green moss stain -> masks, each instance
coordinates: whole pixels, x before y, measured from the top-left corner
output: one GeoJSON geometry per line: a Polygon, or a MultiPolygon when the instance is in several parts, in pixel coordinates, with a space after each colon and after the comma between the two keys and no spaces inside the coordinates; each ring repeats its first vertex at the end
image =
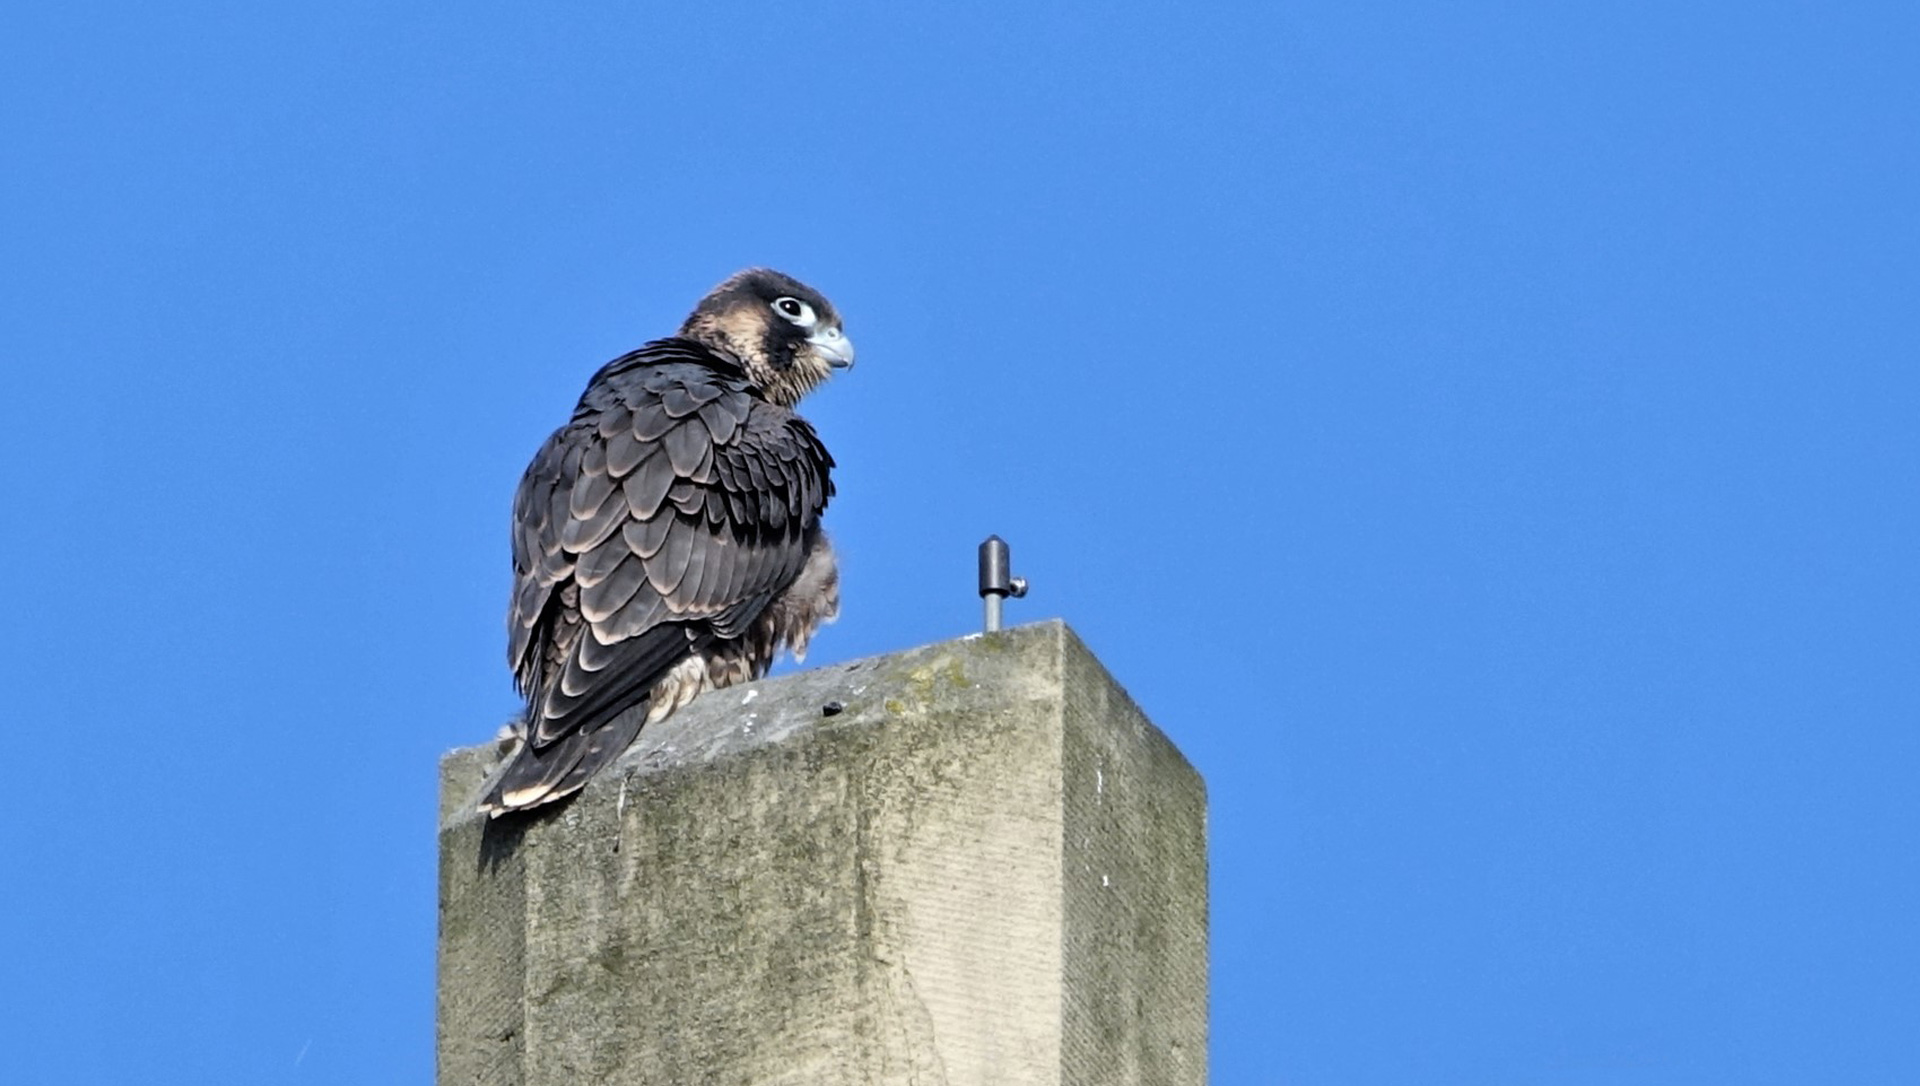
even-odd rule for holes
{"type": "Polygon", "coordinates": [[[963,689],[970,686],[964,663],[959,656],[943,655],[927,663],[914,668],[905,675],[904,682],[916,701],[929,705],[939,699],[943,692],[943,688],[963,689]]]}

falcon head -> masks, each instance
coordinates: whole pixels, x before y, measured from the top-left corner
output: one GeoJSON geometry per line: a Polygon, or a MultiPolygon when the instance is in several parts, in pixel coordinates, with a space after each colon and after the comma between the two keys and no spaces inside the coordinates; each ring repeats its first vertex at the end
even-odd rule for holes
{"type": "Polygon", "coordinates": [[[772,402],[791,408],[835,369],[852,367],[855,351],[831,302],[812,288],[772,269],[754,268],[737,273],[714,288],[690,313],[678,334],[740,359],[748,376],[772,402]]]}

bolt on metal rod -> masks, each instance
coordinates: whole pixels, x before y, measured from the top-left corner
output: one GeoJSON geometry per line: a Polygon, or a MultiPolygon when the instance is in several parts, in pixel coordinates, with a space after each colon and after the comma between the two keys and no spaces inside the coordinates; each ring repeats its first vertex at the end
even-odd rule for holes
{"type": "Polygon", "coordinates": [[[1027,595],[1028,584],[1025,578],[1011,576],[1010,570],[1010,549],[1007,543],[996,535],[991,535],[979,545],[978,560],[978,590],[984,604],[984,627],[987,632],[999,631],[1002,626],[1002,610],[1004,599],[1009,596],[1017,598],[1027,595]]]}

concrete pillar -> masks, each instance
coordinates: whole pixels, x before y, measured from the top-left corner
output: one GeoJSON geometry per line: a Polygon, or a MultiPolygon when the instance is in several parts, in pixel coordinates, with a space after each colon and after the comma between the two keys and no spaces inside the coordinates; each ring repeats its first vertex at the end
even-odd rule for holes
{"type": "Polygon", "coordinates": [[[443,760],[438,1035],[439,1086],[621,1084],[1140,1084],[1188,1086],[1205,1083],[1207,974],[1205,799],[1202,780],[1064,625],[1053,621],[709,693],[653,729],[569,805],[531,822],[486,822],[471,807],[498,758],[491,745],[452,752],[443,760]]]}

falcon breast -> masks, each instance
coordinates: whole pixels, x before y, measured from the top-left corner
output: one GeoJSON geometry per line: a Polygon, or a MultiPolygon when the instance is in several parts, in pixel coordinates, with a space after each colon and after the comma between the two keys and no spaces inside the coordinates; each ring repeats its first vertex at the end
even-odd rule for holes
{"type": "Polygon", "coordinates": [[[779,272],[753,268],[729,278],[701,300],[674,337],[657,340],[610,362],[592,377],[569,422],[544,442],[520,481],[514,504],[512,540],[514,583],[508,618],[509,658],[526,709],[521,741],[480,803],[495,816],[567,797],[622,753],[645,725],[662,719],[703,691],[763,676],[783,646],[802,657],[815,629],[838,614],[838,572],[820,518],[832,494],[832,458],[794,405],[834,370],[853,365],[853,347],[833,306],[818,292],[779,272]]]}

